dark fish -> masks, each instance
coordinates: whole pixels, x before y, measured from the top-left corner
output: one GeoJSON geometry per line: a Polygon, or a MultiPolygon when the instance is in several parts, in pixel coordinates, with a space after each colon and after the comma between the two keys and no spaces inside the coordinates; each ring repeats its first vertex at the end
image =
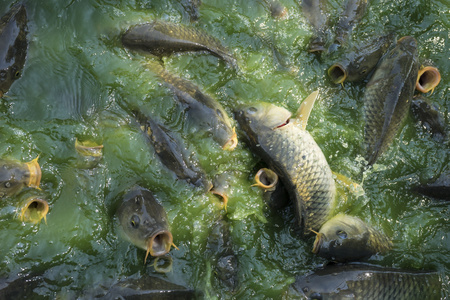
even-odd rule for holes
{"type": "Polygon", "coordinates": [[[433,136],[442,139],[446,138],[447,134],[446,125],[444,121],[441,113],[432,105],[428,99],[420,95],[416,95],[413,99],[411,105],[411,109],[413,114],[416,119],[420,121],[427,131],[430,131],[433,136]]]}
{"type": "Polygon", "coordinates": [[[333,83],[339,84],[345,81],[359,81],[365,79],[376,65],[382,56],[388,49],[395,37],[391,34],[378,37],[367,42],[366,41],[353,47],[350,49],[343,49],[343,58],[341,58],[328,69],[328,74],[333,83]]]}
{"type": "Polygon", "coordinates": [[[204,32],[197,29],[184,26],[184,25],[155,20],[151,23],[135,25],[128,30],[122,37],[122,42],[124,46],[134,50],[139,50],[147,52],[159,57],[169,55],[176,52],[197,51],[207,51],[225,61],[235,67],[237,66],[236,61],[229,52],[220,42],[220,41],[204,32]]]}
{"type": "Polygon", "coordinates": [[[28,43],[26,38],[27,28],[27,16],[25,7],[22,5],[16,5],[0,19],[0,98],[8,91],[13,82],[20,77],[25,63],[28,43]]]}
{"type": "Polygon", "coordinates": [[[392,248],[392,242],[382,233],[366,224],[360,218],[342,214],[338,214],[326,222],[322,227],[318,233],[314,244],[313,253],[316,253],[320,256],[330,260],[341,262],[358,260],[363,258],[367,258],[377,253],[384,253],[392,248]]]}
{"type": "Polygon", "coordinates": [[[285,6],[277,0],[264,0],[264,1],[269,7],[271,14],[272,17],[281,19],[285,17],[287,13],[287,10],[285,6]]]}
{"type": "Polygon", "coordinates": [[[279,209],[286,206],[288,202],[289,196],[287,192],[277,174],[273,171],[267,168],[262,168],[255,174],[255,181],[256,183],[251,186],[257,186],[264,190],[263,199],[270,209],[274,210],[279,209]]]}
{"type": "Polygon", "coordinates": [[[29,274],[26,275],[8,278],[0,278],[0,299],[46,299],[49,298],[38,294],[33,290],[37,289],[45,283],[44,277],[40,274],[41,275],[29,274]]]}
{"type": "Polygon", "coordinates": [[[306,297],[306,299],[350,299],[373,300],[391,299],[400,300],[421,300],[425,299],[429,300],[440,299],[441,295],[441,288],[442,284],[438,274],[434,272],[420,271],[412,271],[389,268],[384,268],[368,264],[339,264],[337,265],[329,265],[323,268],[315,270],[313,273],[303,277],[298,277],[287,293],[292,297],[306,297]]]}
{"type": "Polygon", "coordinates": [[[436,179],[426,184],[420,185],[414,188],[414,190],[426,196],[434,198],[443,200],[450,201],[450,171],[445,171],[436,179]]]}
{"type": "Polygon", "coordinates": [[[225,210],[227,210],[227,205],[231,187],[233,183],[233,177],[228,173],[220,173],[215,176],[213,183],[213,187],[210,192],[217,196],[221,199],[225,210]]]}
{"type": "Polygon", "coordinates": [[[441,79],[441,76],[439,70],[429,62],[425,62],[425,63],[421,65],[420,70],[419,68],[416,84],[416,89],[422,93],[426,93],[430,91],[433,93],[433,92],[435,88],[439,83],[441,79]]]}
{"type": "Polygon", "coordinates": [[[233,251],[230,234],[229,223],[223,219],[219,219],[212,227],[212,229],[207,241],[207,248],[206,253],[210,258],[214,267],[214,272],[216,283],[220,288],[218,289],[224,289],[229,293],[233,293],[237,291],[239,287],[239,280],[238,276],[239,266],[238,258],[234,251],[233,251]]]}
{"type": "Polygon", "coordinates": [[[200,15],[199,9],[202,3],[201,4],[201,0],[185,0],[187,1],[182,1],[181,4],[185,9],[189,15],[190,17],[190,21],[193,22],[197,21],[199,19],[200,15]]]}
{"type": "Polygon", "coordinates": [[[148,254],[155,256],[160,256],[169,252],[174,240],[169,229],[168,219],[165,210],[156,200],[149,190],[139,187],[135,187],[124,195],[122,203],[116,212],[119,222],[119,227],[127,239],[136,246],[147,251],[145,258],[146,261],[148,254]]]}
{"type": "Polygon", "coordinates": [[[28,163],[24,163],[13,161],[0,160],[0,198],[15,195],[20,191],[26,186],[35,188],[39,188],[40,181],[41,177],[41,170],[36,158],[28,163]]]}
{"type": "Polygon", "coordinates": [[[291,113],[285,109],[268,103],[258,103],[242,106],[236,111],[235,115],[252,148],[272,170],[277,173],[290,196],[296,210],[298,224],[305,234],[309,234],[311,230],[318,231],[325,222],[329,218],[335,202],[335,185],[332,174],[326,159],[320,148],[309,133],[305,130],[310,111],[317,95],[315,91],[301,105],[298,115],[303,117],[296,119],[291,119],[291,113]]]}
{"type": "Polygon", "coordinates": [[[309,43],[309,52],[321,52],[326,50],[325,45],[328,41],[328,37],[329,33],[327,27],[328,22],[326,5],[324,0],[302,0],[301,5],[303,13],[308,20],[311,25],[313,29],[313,36],[309,43]]]}
{"type": "Polygon", "coordinates": [[[347,0],[345,6],[335,27],[336,34],[335,39],[340,45],[344,44],[347,37],[351,32],[354,26],[361,20],[364,15],[368,5],[368,0],[347,0]]]}
{"type": "Polygon", "coordinates": [[[364,95],[365,119],[364,141],[366,148],[366,153],[365,157],[370,165],[374,164],[380,155],[386,150],[393,140],[408,112],[413,95],[417,76],[418,66],[417,55],[418,57],[417,42],[413,37],[407,36],[398,40],[396,47],[387,53],[381,61],[367,85],[364,95]]]}
{"type": "Polygon", "coordinates": [[[86,291],[79,297],[76,299],[130,299],[137,300],[141,299],[170,300],[182,300],[195,299],[199,296],[197,292],[180,285],[161,279],[157,277],[144,275],[144,276],[137,278],[130,278],[120,281],[106,289],[103,284],[91,291],[86,291]]]}
{"type": "Polygon", "coordinates": [[[149,63],[147,66],[173,90],[178,100],[188,106],[188,113],[191,119],[195,120],[199,127],[211,133],[214,140],[219,143],[224,150],[234,150],[237,145],[237,136],[235,132],[235,128],[231,126],[231,121],[228,115],[220,103],[201,91],[198,86],[189,81],[174,75],[168,72],[158,63],[149,63]]]}
{"type": "Polygon", "coordinates": [[[174,137],[167,128],[155,122],[149,115],[145,115],[137,111],[133,111],[142,129],[149,141],[154,147],[156,153],[164,165],[169,169],[174,172],[179,179],[186,180],[187,182],[199,187],[202,186],[205,191],[209,191],[212,186],[211,182],[206,178],[205,172],[198,167],[199,163],[195,159],[195,157],[189,155],[181,149],[182,142],[174,137]]]}

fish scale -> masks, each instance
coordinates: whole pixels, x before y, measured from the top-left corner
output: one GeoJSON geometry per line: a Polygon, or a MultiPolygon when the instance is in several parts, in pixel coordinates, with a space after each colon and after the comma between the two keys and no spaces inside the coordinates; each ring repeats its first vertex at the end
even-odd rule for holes
{"type": "MultiPolygon", "coordinates": [[[[304,234],[309,234],[313,230],[318,231],[324,222],[329,218],[335,203],[335,186],[333,177],[325,157],[320,148],[309,133],[301,128],[294,120],[283,126],[273,129],[264,126],[264,118],[258,119],[249,117],[245,120],[242,109],[236,117],[249,138],[251,146],[274,171],[279,175],[281,180],[287,189],[296,208],[298,223],[304,234]]],[[[282,109],[273,105],[272,108],[282,109]]]]}

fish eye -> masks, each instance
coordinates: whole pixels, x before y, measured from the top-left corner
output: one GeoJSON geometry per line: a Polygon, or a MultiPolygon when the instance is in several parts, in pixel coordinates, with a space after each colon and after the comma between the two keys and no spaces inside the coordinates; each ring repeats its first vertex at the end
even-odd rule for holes
{"type": "Polygon", "coordinates": [[[322,295],[319,293],[314,293],[310,295],[310,299],[313,300],[322,300],[322,295]]]}
{"type": "Polygon", "coordinates": [[[361,72],[363,74],[365,74],[367,72],[367,68],[363,68],[361,72]]]}
{"type": "Polygon", "coordinates": [[[253,114],[257,112],[257,108],[253,107],[249,107],[251,108],[248,108],[247,113],[249,114],[253,114]]]}
{"type": "Polygon", "coordinates": [[[130,222],[131,226],[136,229],[137,228],[138,228],[140,223],[140,219],[137,215],[133,215],[130,222]]]}
{"type": "Polygon", "coordinates": [[[347,233],[343,230],[338,230],[336,233],[337,236],[342,239],[346,239],[347,237],[347,233]]]}
{"type": "Polygon", "coordinates": [[[21,75],[20,71],[16,71],[15,74],[15,78],[21,77],[19,76],[21,75]]]}
{"type": "Polygon", "coordinates": [[[8,181],[7,180],[4,184],[5,189],[6,188],[10,188],[11,187],[11,183],[8,181]]]}

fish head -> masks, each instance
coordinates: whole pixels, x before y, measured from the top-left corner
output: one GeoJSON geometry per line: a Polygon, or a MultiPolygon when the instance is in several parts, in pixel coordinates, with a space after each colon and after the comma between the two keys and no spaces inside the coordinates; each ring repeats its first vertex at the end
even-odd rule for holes
{"type": "Polygon", "coordinates": [[[323,225],[316,237],[313,248],[313,252],[323,257],[337,261],[345,261],[366,256],[369,255],[366,250],[370,234],[367,225],[361,220],[355,217],[342,214],[339,214],[328,221],[323,225]]]}
{"type": "Polygon", "coordinates": [[[342,62],[338,62],[336,63],[335,63],[329,68],[327,72],[329,76],[333,83],[337,84],[341,84],[347,79],[348,75],[348,70],[347,72],[348,64],[349,63],[342,62]]]}
{"type": "Polygon", "coordinates": [[[147,251],[146,258],[149,254],[153,256],[160,256],[169,252],[173,241],[172,235],[168,228],[167,216],[163,208],[148,190],[142,189],[137,189],[131,191],[125,195],[124,200],[117,212],[120,228],[127,239],[136,246],[147,251]]]}
{"type": "Polygon", "coordinates": [[[0,197],[12,196],[19,192],[23,187],[29,184],[31,178],[33,177],[27,164],[22,163],[13,161],[0,161],[0,197]]]}
{"type": "Polygon", "coordinates": [[[274,130],[288,124],[292,114],[287,109],[265,102],[256,103],[240,106],[235,112],[235,116],[242,129],[244,130],[250,139],[254,139],[265,131],[274,130]]]}
{"type": "Polygon", "coordinates": [[[27,19],[25,7],[22,5],[15,5],[8,13],[4,15],[0,21],[0,96],[7,92],[14,81],[18,79],[21,75],[25,60],[27,50],[26,29],[27,19]]]}

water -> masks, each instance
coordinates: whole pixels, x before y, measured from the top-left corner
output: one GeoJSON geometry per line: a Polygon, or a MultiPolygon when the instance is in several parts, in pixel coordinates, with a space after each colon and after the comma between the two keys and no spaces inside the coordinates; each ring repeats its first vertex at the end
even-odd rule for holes
{"type": "MultiPolygon", "coordinates": [[[[325,261],[311,253],[313,239],[301,240],[297,235],[292,206],[272,213],[263,205],[260,189],[251,186],[255,172],[262,164],[241,139],[236,151],[225,152],[209,137],[192,131],[184,121],[184,115],[168,89],[142,66],[148,58],[123,49],[119,37],[129,26],[158,18],[189,24],[188,1],[64,1],[49,0],[27,2],[29,50],[22,77],[14,83],[0,107],[0,157],[28,161],[38,156],[43,173],[41,188],[50,205],[47,223],[36,225],[21,223],[16,214],[20,200],[36,191],[27,190],[13,198],[3,199],[0,205],[0,273],[3,278],[31,272],[42,273],[46,281],[34,291],[45,297],[73,297],[96,286],[124,279],[128,276],[149,274],[202,291],[209,298],[278,299],[297,275],[306,274],[325,261]],[[166,274],[156,273],[151,263],[143,264],[145,253],[117,236],[113,214],[119,193],[137,183],[151,189],[167,210],[177,250],[172,249],[173,271],[166,274]],[[133,105],[150,112],[183,139],[211,177],[222,172],[230,173],[233,180],[227,212],[215,196],[194,189],[163,167],[139,130],[128,110],[133,105]],[[240,291],[233,295],[211,283],[212,271],[204,254],[211,223],[225,214],[230,221],[231,238],[239,260],[240,291]],[[79,158],[74,148],[75,138],[94,140],[104,145],[104,157],[95,169],[80,169],[79,158]]],[[[265,1],[225,1],[203,0],[199,10],[199,19],[191,26],[205,30],[222,41],[235,55],[241,68],[238,73],[216,57],[204,53],[177,55],[163,59],[167,69],[194,82],[220,102],[230,114],[235,105],[257,101],[268,101],[295,111],[303,99],[312,91],[320,89],[320,99],[315,105],[307,127],[323,151],[332,169],[363,183],[366,195],[358,197],[339,186],[340,198],[339,211],[358,216],[391,236],[395,246],[389,253],[373,257],[369,262],[384,266],[438,271],[443,281],[442,297],[448,297],[450,273],[450,217],[448,204],[432,200],[414,193],[411,188],[449,168],[449,143],[436,140],[410,116],[392,146],[378,162],[376,170],[364,175],[360,172],[364,120],[362,99],[365,83],[333,85],[325,74],[331,62],[305,51],[311,30],[296,1],[281,1],[289,11],[285,20],[272,19],[265,1]]],[[[393,1],[373,0],[365,17],[354,31],[354,36],[361,39],[372,36],[372,32],[395,31],[399,36],[412,35],[419,41],[421,58],[429,58],[440,68],[442,81],[430,98],[440,109],[448,125],[450,116],[449,87],[449,40],[448,3],[444,1],[393,1]]],[[[340,1],[330,1],[330,14],[335,20],[341,5],[340,1]]],[[[4,14],[13,2],[0,0],[0,15],[4,14]]]]}

